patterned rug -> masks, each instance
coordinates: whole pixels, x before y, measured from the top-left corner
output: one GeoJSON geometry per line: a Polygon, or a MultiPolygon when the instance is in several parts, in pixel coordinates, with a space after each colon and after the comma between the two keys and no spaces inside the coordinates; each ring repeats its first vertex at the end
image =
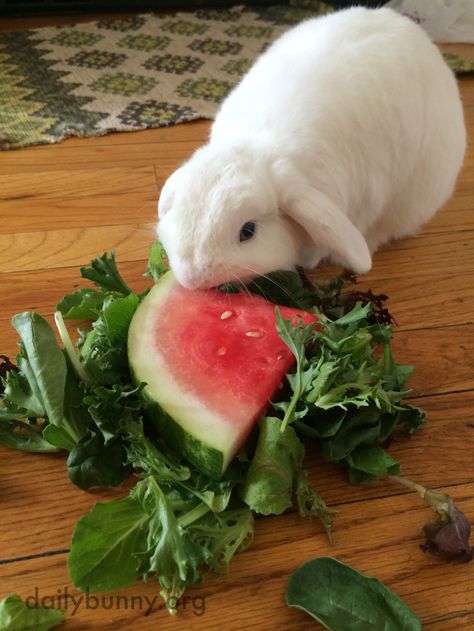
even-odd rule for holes
{"type": "MultiPolygon", "coordinates": [[[[229,9],[205,10],[169,15],[136,15],[126,18],[0,34],[0,150],[61,141],[68,136],[97,136],[113,131],[128,131],[169,125],[200,118],[213,118],[221,101],[265,48],[288,28],[305,18],[334,10],[329,5],[311,0],[311,9],[303,8],[305,0],[298,0],[301,6],[279,5],[256,8],[233,7],[229,9]]],[[[474,72],[474,62],[450,54],[446,59],[457,72],[474,72]]]]}

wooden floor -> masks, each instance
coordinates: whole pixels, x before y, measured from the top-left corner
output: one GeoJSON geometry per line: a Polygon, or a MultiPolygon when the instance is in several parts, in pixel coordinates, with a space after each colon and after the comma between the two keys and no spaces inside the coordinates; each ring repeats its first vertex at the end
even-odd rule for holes
{"type": "MultiPolygon", "coordinates": [[[[422,506],[417,497],[387,482],[366,488],[350,487],[339,469],[308,457],[312,481],[329,503],[341,512],[335,523],[334,546],[330,547],[319,523],[306,521],[294,514],[258,519],[253,547],[233,560],[229,576],[209,577],[202,586],[191,591],[174,619],[159,607],[159,588],[153,580],[121,591],[121,601],[83,599],[75,611],[78,594],[69,581],[66,562],[73,524],[97,501],[125,495],[126,489],[89,493],[78,490],[68,480],[63,455],[27,455],[0,446],[0,599],[12,593],[44,599],[45,604],[67,606],[67,631],[115,629],[276,630],[315,629],[318,625],[302,612],[285,607],[284,591],[289,574],[300,564],[316,556],[329,554],[383,580],[418,613],[427,631],[474,630],[474,564],[451,565],[420,552],[420,528],[431,512],[422,506]]],[[[72,139],[60,144],[1,153],[0,163],[0,354],[14,355],[17,341],[10,323],[11,315],[24,310],[36,310],[51,319],[57,300],[80,282],[78,266],[113,247],[128,282],[141,290],[148,248],[153,239],[156,201],[165,178],[206,139],[210,122],[202,121],[170,128],[87,139],[72,139]]],[[[455,196],[420,235],[395,244],[376,255],[372,272],[360,280],[362,287],[389,294],[389,305],[398,322],[393,342],[397,360],[416,365],[412,382],[414,402],[427,410],[429,423],[413,440],[392,444],[391,453],[403,463],[405,475],[425,485],[443,488],[452,495],[460,508],[474,521],[474,147],[471,142],[455,196]]],[[[470,136],[474,137],[474,76],[460,81],[470,136]]]]}

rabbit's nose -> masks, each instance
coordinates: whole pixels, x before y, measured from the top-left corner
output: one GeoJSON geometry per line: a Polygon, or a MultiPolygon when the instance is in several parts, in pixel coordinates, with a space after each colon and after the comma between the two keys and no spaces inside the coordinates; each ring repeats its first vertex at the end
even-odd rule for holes
{"type": "Polygon", "coordinates": [[[198,288],[202,286],[203,282],[202,276],[193,269],[187,269],[183,270],[175,269],[174,272],[176,279],[180,285],[187,289],[193,290],[198,288]]]}

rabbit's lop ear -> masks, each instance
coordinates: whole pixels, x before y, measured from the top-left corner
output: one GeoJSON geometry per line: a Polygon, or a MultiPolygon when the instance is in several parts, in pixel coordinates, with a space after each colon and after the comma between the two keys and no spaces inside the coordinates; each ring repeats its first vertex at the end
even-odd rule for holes
{"type": "Polygon", "coordinates": [[[171,174],[162,187],[158,203],[158,213],[160,219],[172,208],[176,190],[184,173],[183,166],[171,174]]]}
{"type": "Polygon", "coordinates": [[[317,247],[329,254],[334,261],[339,263],[358,274],[369,272],[372,263],[371,256],[366,240],[361,233],[339,208],[323,193],[306,184],[294,199],[288,200],[285,210],[288,215],[305,230],[317,247]]]}

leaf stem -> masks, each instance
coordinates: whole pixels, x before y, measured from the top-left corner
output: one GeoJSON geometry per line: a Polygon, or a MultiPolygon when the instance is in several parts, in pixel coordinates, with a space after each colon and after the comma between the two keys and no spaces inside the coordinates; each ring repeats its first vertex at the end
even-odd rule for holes
{"type": "Polygon", "coordinates": [[[447,494],[433,489],[429,489],[406,478],[394,475],[388,475],[387,478],[393,481],[403,485],[418,493],[422,500],[436,512],[440,514],[449,514],[450,502],[453,502],[447,494]]]}
{"type": "Polygon", "coordinates": [[[179,525],[183,528],[188,526],[202,517],[212,509],[208,506],[202,502],[201,503],[177,519],[179,525]]]}
{"type": "Polygon", "coordinates": [[[406,478],[400,476],[392,475],[388,475],[387,478],[392,481],[403,485],[418,493],[423,500],[427,490],[427,489],[421,485],[406,478]]]}
{"type": "Polygon", "coordinates": [[[55,323],[67,354],[76,373],[80,379],[86,383],[90,383],[91,380],[80,360],[79,356],[74,348],[72,341],[65,325],[61,311],[56,311],[54,315],[55,323]]]}

